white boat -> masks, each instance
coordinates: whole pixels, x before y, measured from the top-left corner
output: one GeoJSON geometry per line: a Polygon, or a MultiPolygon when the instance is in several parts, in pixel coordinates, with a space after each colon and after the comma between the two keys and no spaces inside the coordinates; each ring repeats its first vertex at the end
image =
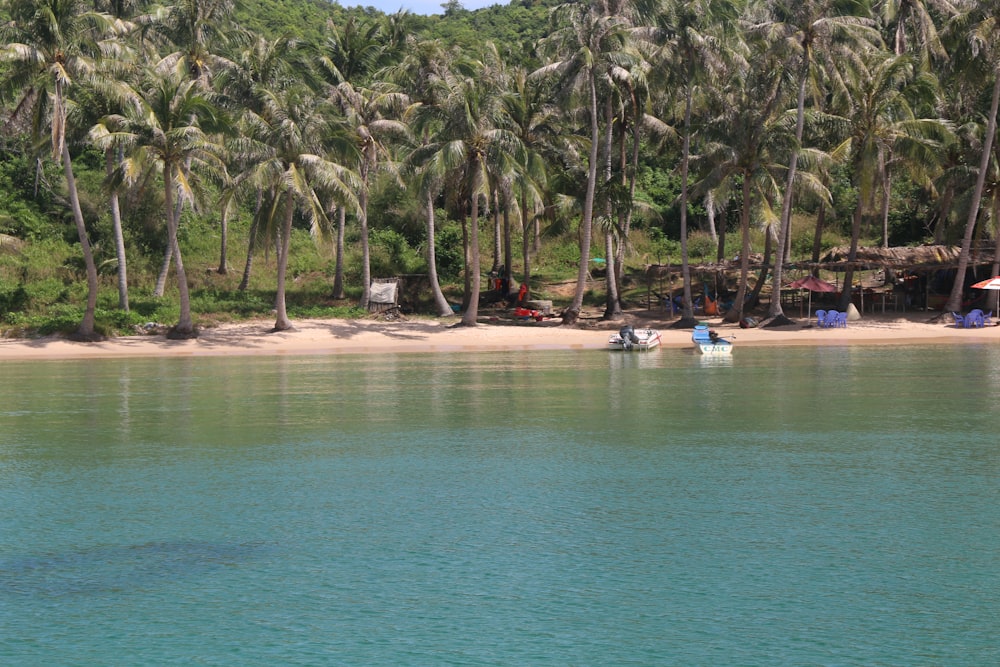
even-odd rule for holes
{"type": "Polygon", "coordinates": [[[700,353],[707,355],[726,355],[732,353],[733,345],[732,341],[724,338],[719,337],[717,333],[709,329],[707,325],[701,324],[695,326],[692,338],[696,348],[700,353]]]}
{"type": "Polygon", "coordinates": [[[617,332],[609,337],[608,343],[609,349],[626,351],[639,350],[647,350],[652,349],[660,345],[661,341],[661,335],[659,331],[655,329],[635,329],[630,325],[626,325],[617,332]]]}

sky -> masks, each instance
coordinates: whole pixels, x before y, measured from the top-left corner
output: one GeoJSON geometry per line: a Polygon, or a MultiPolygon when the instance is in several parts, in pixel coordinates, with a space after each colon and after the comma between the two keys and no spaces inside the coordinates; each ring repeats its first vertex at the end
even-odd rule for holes
{"type": "MultiPolygon", "coordinates": [[[[360,6],[365,7],[374,7],[389,15],[401,9],[405,9],[414,14],[426,15],[443,13],[442,5],[447,0],[339,0],[339,4],[344,7],[360,6]]],[[[495,4],[504,5],[508,4],[509,0],[459,0],[461,5],[468,10],[473,10],[491,6],[495,4]]]]}

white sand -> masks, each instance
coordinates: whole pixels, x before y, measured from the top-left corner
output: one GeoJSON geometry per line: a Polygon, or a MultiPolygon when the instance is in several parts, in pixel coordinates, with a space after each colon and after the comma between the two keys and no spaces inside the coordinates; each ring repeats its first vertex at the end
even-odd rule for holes
{"type": "MultiPolygon", "coordinates": [[[[362,354],[511,350],[604,349],[609,335],[621,325],[588,319],[575,326],[559,326],[556,322],[518,323],[497,320],[474,327],[455,326],[456,321],[413,318],[399,321],[359,320],[296,320],[292,331],[269,333],[274,320],[262,320],[202,329],[197,340],[171,341],[160,335],[127,336],[96,343],[77,343],[60,338],[0,339],[0,360],[114,358],[124,357],[183,356],[362,354]]],[[[955,343],[1000,343],[1000,328],[956,329],[950,317],[931,320],[940,313],[919,312],[903,314],[869,315],[840,329],[819,329],[804,319],[785,327],[742,329],[714,318],[706,321],[723,337],[734,337],[737,347],[756,345],[901,345],[955,343]]],[[[633,326],[658,328],[663,335],[663,347],[678,348],[691,346],[691,330],[669,328],[676,319],[660,319],[643,310],[628,315],[633,326]]]]}

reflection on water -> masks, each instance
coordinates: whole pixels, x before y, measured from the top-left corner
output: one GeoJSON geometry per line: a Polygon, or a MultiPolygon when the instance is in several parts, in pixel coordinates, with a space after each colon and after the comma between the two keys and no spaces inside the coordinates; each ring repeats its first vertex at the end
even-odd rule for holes
{"type": "Polygon", "coordinates": [[[997,665],[995,577],[1000,568],[997,419],[987,407],[999,398],[1000,352],[989,346],[931,348],[741,348],[725,359],[668,349],[628,354],[594,351],[262,359],[177,359],[7,364],[0,393],[0,660],[6,664],[484,664],[495,665],[638,664],[818,664],[997,665]]]}

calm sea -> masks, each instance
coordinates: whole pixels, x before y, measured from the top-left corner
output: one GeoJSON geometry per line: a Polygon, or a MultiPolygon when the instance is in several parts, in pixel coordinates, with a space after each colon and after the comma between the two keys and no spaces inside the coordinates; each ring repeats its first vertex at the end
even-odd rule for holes
{"type": "Polygon", "coordinates": [[[1000,663],[1000,344],[951,347],[737,348],[730,363],[710,363],[684,349],[627,354],[595,351],[425,355],[126,360],[5,363],[0,368],[0,659],[3,665],[506,665],[515,666],[806,665],[983,666],[1000,663]]]}

